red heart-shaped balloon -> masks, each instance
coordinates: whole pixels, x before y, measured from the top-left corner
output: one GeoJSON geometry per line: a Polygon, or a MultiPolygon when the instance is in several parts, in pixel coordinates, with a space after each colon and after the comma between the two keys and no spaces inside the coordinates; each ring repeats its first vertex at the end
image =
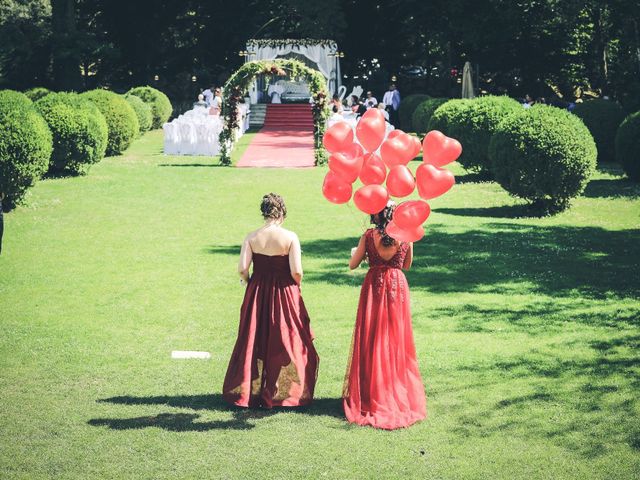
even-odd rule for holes
{"type": "Polygon", "coordinates": [[[426,200],[437,197],[447,192],[455,183],[455,177],[449,170],[441,169],[430,164],[422,163],[418,168],[416,172],[416,181],[420,197],[426,200]]]}
{"type": "Polygon", "coordinates": [[[365,213],[370,214],[375,214],[380,212],[386,207],[389,197],[387,190],[383,186],[374,184],[370,185],[367,185],[360,188],[354,193],[354,202],[359,209],[365,213]]]}
{"type": "Polygon", "coordinates": [[[386,131],[385,119],[382,113],[379,109],[371,108],[370,107],[358,122],[356,128],[356,135],[359,142],[367,151],[372,152],[376,151],[382,142],[386,131]]]}
{"type": "Polygon", "coordinates": [[[348,183],[352,183],[357,179],[362,167],[363,161],[363,156],[359,155],[350,148],[350,151],[344,152],[337,152],[331,155],[328,163],[329,169],[348,183]]]}
{"type": "Polygon", "coordinates": [[[419,154],[421,150],[422,144],[419,139],[419,138],[415,136],[411,136],[412,140],[414,144],[414,149],[412,155],[412,159],[417,157],[419,154]]]}
{"type": "Polygon", "coordinates": [[[331,153],[342,151],[347,148],[352,144],[353,144],[354,136],[353,128],[346,122],[340,121],[328,128],[325,132],[323,138],[323,146],[331,153]]]}
{"type": "Polygon", "coordinates": [[[346,182],[340,177],[331,171],[329,171],[325,177],[322,188],[322,192],[325,198],[329,201],[336,204],[342,204],[347,202],[350,200],[352,193],[352,186],[350,183],[346,182]]]}
{"type": "Polygon", "coordinates": [[[387,135],[387,139],[395,138],[397,136],[405,133],[403,130],[399,129],[394,129],[387,135]]]}
{"type": "Polygon", "coordinates": [[[401,229],[411,229],[422,225],[428,218],[431,210],[429,204],[420,200],[413,200],[400,203],[393,212],[393,222],[401,229]]]}
{"type": "Polygon", "coordinates": [[[386,168],[379,156],[374,153],[371,153],[364,156],[364,160],[362,168],[359,175],[360,179],[364,185],[377,184],[381,184],[385,181],[386,175],[386,168]]]}
{"type": "Polygon", "coordinates": [[[393,220],[386,225],[385,230],[388,235],[398,241],[403,242],[414,242],[420,240],[424,235],[424,230],[421,225],[404,229],[399,227],[393,220]]]}
{"type": "Polygon", "coordinates": [[[413,158],[412,155],[414,147],[409,135],[403,133],[383,142],[380,148],[380,156],[389,169],[397,165],[405,165],[413,158]]]}
{"type": "Polygon", "coordinates": [[[440,132],[435,130],[429,132],[425,137],[423,141],[423,161],[436,166],[441,167],[456,160],[462,154],[462,146],[457,140],[446,136],[440,132]]]}
{"type": "Polygon", "coordinates": [[[390,195],[397,197],[403,197],[411,194],[415,188],[415,180],[410,170],[404,165],[397,165],[391,169],[388,175],[386,183],[387,189],[390,195]]]}

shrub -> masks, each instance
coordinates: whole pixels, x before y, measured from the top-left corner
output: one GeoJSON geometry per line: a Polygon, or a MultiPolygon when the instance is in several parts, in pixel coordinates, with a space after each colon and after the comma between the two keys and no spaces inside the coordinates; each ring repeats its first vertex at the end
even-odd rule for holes
{"type": "Polygon", "coordinates": [[[20,92],[12,90],[0,90],[0,105],[4,107],[15,106],[32,106],[32,101],[24,94],[20,92]]]}
{"type": "Polygon", "coordinates": [[[621,124],[617,132],[615,139],[615,147],[616,159],[622,166],[628,177],[635,182],[640,181],[640,111],[628,116],[621,124]]]}
{"type": "Polygon", "coordinates": [[[2,103],[0,107],[0,191],[6,195],[4,205],[14,205],[22,200],[26,191],[47,170],[52,151],[52,138],[51,133],[46,123],[39,113],[30,105],[19,105],[2,103]]]}
{"type": "Polygon", "coordinates": [[[145,132],[151,129],[153,118],[152,114],[151,107],[143,101],[138,97],[134,95],[128,94],[124,96],[125,99],[133,109],[138,119],[139,127],[139,133],[145,132]]]}
{"type": "Polygon", "coordinates": [[[429,130],[428,128],[431,117],[436,109],[449,100],[445,98],[431,98],[422,102],[417,106],[412,115],[412,130],[422,137],[429,130]]]}
{"type": "Polygon", "coordinates": [[[104,116],[92,102],[75,93],[52,93],[35,102],[35,106],[42,115],[49,126],[53,137],[53,153],[51,159],[51,168],[61,170],[68,170],[75,173],[82,173],[87,166],[99,162],[104,156],[106,150],[108,135],[108,129],[104,116]]]}
{"type": "Polygon", "coordinates": [[[551,106],[538,105],[530,109],[510,114],[499,124],[490,142],[489,151],[492,170],[498,183],[512,195],[525,199],[551,213],[563,210],[569,207],[571,199],[581,193],[595,169],[597,153],[595,143],[589,131],[580,119],[571,113],[551,106]]]}
{"type": "Polygon", "coordinates": [[[132,88],[127,94],[133,95],[138,97],[146,103],[150,105],[153,117],[152,128],[160,128],[169,118],[172,112],[172,106],[167,96],[159,90],[149,86],[132,88]]]}
{"type": "Polygon", "coordinates": [[[413,94],[403,98],[400,104],[399,111],[398,113],[401,127],[406,131],[409,131],[413,129],[412,118],[413,113],[419,104],[431,97],[425,94],[413,94]]]}
{"type": "Polygon", "coordinates": [[[429,125],[429,130],[438,129],[447,135],[457,139],[463,145],[463,152],[457,161],[468,170],[480,173],[486,177],[490,177],[490,162],[488,156],[488,149],[491,138],[501,120],[508,114],[521,111],[523,107],[517,101],[505,96],[488,96],[470,100],[451,100],[437,109],[432,116],[429,125]]]}
{"type": "Polygon", "coordinates": [[[35,87],[24,92],[24,94],[34,102],[42,98],[52,92],[46,88],[42,87],[35,87]]]}
{"type": "Polygon", "coordinates": [[[577,104],[573,112],[582,119],[594,138],[598,151],[598,161],[603,162],[615,161],[615,138],[618,128],[624,119],[625,115],[623,108],[614,101],[599,99],[594,99],[577,104]]]}
{"type": "Polygon", "coordinates": [[[98,89],[81,94],[81,96],[89,100],[96,105],[105,118],[108,128],[108,139],[106,153],[108,155],[119,155],[128,148],[133,140],[139,133],[139,125],[136,113],[126,100],[118,94],[102,89],[98,89]]]}

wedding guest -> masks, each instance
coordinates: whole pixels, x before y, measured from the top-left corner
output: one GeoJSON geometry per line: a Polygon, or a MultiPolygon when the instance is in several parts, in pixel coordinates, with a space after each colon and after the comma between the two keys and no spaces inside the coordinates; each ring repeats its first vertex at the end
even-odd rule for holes
{"type": "Polygon", "coordinates": [[[205,103],[206,101],[206,106],[209,107],[212,105],[214,94],[213,92],[214,88],[212,85],[210,88],[205,89],[202,93],[204,97],[205,103]]]}
{"type": "Polygon", "coordinates": [[[397,90],[396,85],[392,83],[389,87],[383,98],[383,103],[385,104],[390,117],[390,123],[396,127],[398,122],[398,110],[401,102],[400,95],[399,91],[397,90]]]}
{"type": "Polygon", "coordinates": [[[328,120],[330,126],[331,125],[335,123],[344,119],[343,115],[341,113],[336,105],[333,105],[332,110],[332,114],[328,120]]]}
{"type": "Polygon", "coordinates": [[[389,122],[389,114],[386,110],[385,104],[383,102],[379,102],[381,103],[378,103],[377,108],[380,109],[384,117],[386,122],[389,122]]]}
{"type": "Polygon", "coordinates": [[[367,257],[369,266],[361,288],[350,358],[348,364],[343,393],[343,406],[348,422],[390,430],[409,426],[427,417],[425,391],[418,366],[412,328],[409,288],[403,271],[411,268],[413,257],[413,244],[394,240],[386,232],[386,227],[391,221],[395,205],[392,201],[382,211],[371,216],[371,223],[375,226],[363,234],[349,264],[350,269],[356,269],[367,257]]]}
{"type": "Polygon", "coordinates": [[[240,313],[240,322],[237,338],[224,381],[223,396],[226,401],[234,405],[244,407],[293,407],[307,405],[312,402],[318,367],[319,359],[313,344],[313,333],[310,326],[310,320],[301,295],[300,286],[303,276],[300,243],[296,234],[282,227],[287,211],[283,197],[274,193],[270,193],[262,197],[260,210],[265,223],[262,227],[248,234],[242,244],[238,269],[242,283],[247,285],[240,313]],[[248,274],[252,263],[254,272],[248,274]]]}
{"type": "Polygon", "coordinates": [[[536,103],[532,96],[530,94],[526,94],[525,97],[525,99],[523,105],[524,108],[527,109],[531,107],[536,103]]]}
{"type": "Polygon", "coordinates": [[[338,108],[338,113],[342,114],[342,113],[344,109],[342,102],[339,95],[338,94],[334,94],[332,98],[332,105],[338,108]]]}
{"type": "Polygon", "coordinates": [[[367,91],[366,96],[364,103],[367,109],[375,107],[379,104],[377,100],[373,95],[371,91],[367,91]]]}
{"type": "Polygon", "coordinates": [[[362,103],[357,95],[352,95],[351,98],[351,106],[352,112],[356,114],[356,118],[358,118],[362,116],[366,111],[367,110],[364,104],[362,103]]]}
{"type": "Polygon", "coordinates": [[[213,100],[211,102],[210,114],[213,115],[220,115],[222,102],[221,91],[220,87],[216,88],[215,87],[213,100]]]}
{"type": "Polygon", "coordinates": [[[198,99],[195,103],[194,101],[193,107],[206,107],[207,105],[208,104],[204,101],[204,97],[203,93],[198,95],[198,99]]]}

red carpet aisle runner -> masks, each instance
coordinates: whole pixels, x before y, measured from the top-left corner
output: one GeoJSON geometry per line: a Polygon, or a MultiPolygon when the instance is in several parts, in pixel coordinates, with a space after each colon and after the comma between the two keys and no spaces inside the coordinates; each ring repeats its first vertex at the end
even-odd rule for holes
{"type": "Polygon", "coordinates": [[[264,126],[254,137],[237,164],[238,167],[314,167],[314,157],[313,120],[310,104],[268,104],[264,126]]]}

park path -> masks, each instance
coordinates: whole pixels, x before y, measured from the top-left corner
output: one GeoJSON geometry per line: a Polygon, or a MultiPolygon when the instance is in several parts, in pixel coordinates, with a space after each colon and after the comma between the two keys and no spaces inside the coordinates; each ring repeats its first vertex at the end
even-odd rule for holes
{"type": "Polygon", "coordinates": [[[267,112],[263,128],[256,134],[240,159],[237,163],[237,167],[279,167],[300,168],[313,167],[315,163],[314,150],[313,122],[310,104],[270,104],[267,108],[267,112]]]}

